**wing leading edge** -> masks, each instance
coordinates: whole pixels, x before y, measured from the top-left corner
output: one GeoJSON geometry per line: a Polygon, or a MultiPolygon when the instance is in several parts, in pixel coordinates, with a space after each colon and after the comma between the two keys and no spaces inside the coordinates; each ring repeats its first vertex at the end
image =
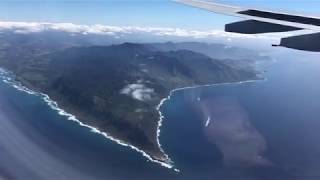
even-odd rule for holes
{"type": "Polygon", "coordinates": [[[281,40],[280,46],[296,49],[310,51],[315,51],[320,52],[320,43],[319,39],[320,25],[320,17],[308,16],[278,12],[255,9],[246,8],[216,3],[197,0],[173,0],[176,2],[195,7],[207,10],[216,13],[248,19],[243,21],[231,23],[225,26],[225,31],[246,34],[270,33],[271,32],[284,32],[301,30],[306,29],[315,31],[318,33],[291,37],[287,37],[282,39],[281,40]]]}

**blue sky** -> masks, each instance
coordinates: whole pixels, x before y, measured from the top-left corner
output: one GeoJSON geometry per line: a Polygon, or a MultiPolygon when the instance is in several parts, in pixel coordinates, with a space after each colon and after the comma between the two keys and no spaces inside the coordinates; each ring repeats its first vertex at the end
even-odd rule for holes
{"type": "MultiPolygon", "coordinates": [[[[176,27],[190,29],[223,29],[224,24],[229,22],[236,21],[237,18],[218,15],[202,10],[182,5],[166,0],[40,0],[0,0],[0,21],[20,21],[55,22],[68,22],[80,24],[99,24],[121,26],[168,27],[176,27]]],[[[320,14],[319,10],[320,4],[320,0],[308,0],[304,1],[300,0],[217,0],[217,2],[225,2],[229,4],[239,5],[249,7],[255,7],[273,9],[287,10],[295,12],[303,12],[315,14],[320,14]]]]}

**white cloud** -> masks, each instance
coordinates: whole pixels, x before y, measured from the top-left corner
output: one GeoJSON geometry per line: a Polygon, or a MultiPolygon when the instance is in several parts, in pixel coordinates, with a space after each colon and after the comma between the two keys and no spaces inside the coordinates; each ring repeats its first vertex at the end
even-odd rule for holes
{"type": "MultiPolygon", "coordinates": [[[[149,27],[127,26],[111,26],[98,24],[90,25],[82,25],[70,23],[23,22],[0,22],[0,32],[6,30],[21,34],[34,33],[48,31],[53,31],[70,33],[70,36],[81,35],[85,36],[88,35],[97,35],[102,36],[116,40],[115,43],[128,42],[146,43],[147,42],[165,42],[169,41],[178,42],[192,41],[196,42],[217,43],[233,46],[240,46],[238,47],[260,50],[270,50],[271,44],[279,44],[280,38],[292,35],[304,34],[309,32],[304,31],[279,33],[263,34],[256,35],[252,34],[245,35],[245,34],[230,33],[215,29],[209,30],[193,30],[180,28],[160,27],[149,27]]],[[[97,40],[93,39],[91,40],[95,41],[97,40]]],[[[102,41],[97,44],[101,44],[102,41]]]]}
{"type": "Polygon", "coordinates": [[[123,88],[120,92],[121,94],[125,94],[131,96],[131,97],[140,101],[146,101],[151,99],[153,94],[154,94],[154,89],[148,88],[145,85],[141,84],[129,84],[123,88]]]}
{"type": "MultiPolygon", "coordinates": [[[[97,24],[93,25],[81,25],[70,23],[52,23],[30,22],[0,22],[0,30],[12,30],[18,33],[30,33],[46,31],[51,30],[68,32],[72,33],[91,34],[107,35],[111,36],[118,37],[125,34],[134,34],[145,33],[158,36],[166,36],[183,37],[201,39],[213,37],[224,37],[230,40],[233,38],[247,38],[253,39],[259,38],[266,39],[275,38],[279,38],[279,35],[274,34],[266,36],[262,35],[245,35],[225,32],[221,30],[208,30],[204,31],[198,30],[190,30],[179,28],[173,28],[151,27],[145,27],[125,26],[121,27],[115,26],[110,26],[97,24]]],[[[282,33],[281,36],[285,36],[282,33]]]]}

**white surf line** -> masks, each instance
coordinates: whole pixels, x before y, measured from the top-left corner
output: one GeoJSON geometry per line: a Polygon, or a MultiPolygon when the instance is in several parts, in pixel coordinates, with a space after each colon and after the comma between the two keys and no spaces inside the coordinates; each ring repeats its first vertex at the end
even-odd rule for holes
{"type": "MultiPolygon", "coordinates": [[[[162,104],[163,105],[166,100],[170,100],[171,97],[173,93],[177,91],[189,89],[193,89],[205,87],[212,87],[226,85],[234,85],[248,83],[253,83],[262,81],[266,81],[268,79],[266,78],[262,78],[264,79],[250,80],[234,82],[219,83],[203,85],[197,85],[188,87],[178,88],[174,89],[170,91],[168,96],[166,98],[162,99],[160,103],[157,107],[157,109],[158,111],[162,104]]],[[[197,99],[197,101],[199,101],[201,100],[199,96],[197,99]]],[[[160,112],[159,112],[160,114],[162,113],[160,112]]]]}
{"type": "MultiPolygon", "coordinates": [[[[76,118],[77,117],[65,111],[58,106],[57,102],[54,101],[50,99],[50,97],[46,94],[38,92],[33,91],[24,86],[19,82],[16,81],[11,77],[13,74],[1,68],[0,69],[0,75],[2,79],[2,81],[10,85],[18,90],[26,93],[32,95],[41,97],[47,104],[52,109],[58,112],[59,115],[67,117],[67,119],[76,122],[81,126],[84,127],[89,128],[91,132],[96,133],[102,135],[106,138],[118,144],[123,146],[128,147],[140,153],[150,161],[156,163],[157,163],[166,168],[172,169],[177,172],[180,170],[173,168],[172,161],[168,158],[167,160],[170,162],[165,162],[154,159],[148,154],[142,150],[132,145],[126,143],[109,135],[105,132],[100,131],[96,128],[83,123],[76,118]]],[[[169,156],[165,154],[166,158],[167,157],[169,156]]],[[[160,144],[159,141],[158,144],[160,144]]]]}
{"type": "Polygon", "coordinates": [[[201,85],[197,85],[188,87],[178,88],[171,91],[170,90],[170,94],[171,94],[177,91],[188,89],[194,89],[204,87],[212,87],[226,85],[234,85],[248,83],[252,83],[261,81],[265,81],[268,79],[266,78],[262,78],[264,79],[250,80],[243,81],[233,82],[217,83],[213,84],[201,85]]]}
{"type": "MultiPolygon", "coordinates": [[[[199,88],[204,87],[209,87],[225,85],[231,85],[248,83],[252,83],[261,81],[265,81],[268,79],[266,78],[262,78],[264,79],[250,80],[235,82],[219,83],[204,85],[199,85],[187,87],[180,88],[174,89],[170,91],[168,96],[167,97],[162,99],[156,109],[158,110],[160,117],[158,122],[157,133],[157,142],[162,152],[164,152],[160,143],[159,140],[161,132],[161,128],[164,117],[165,118],[162,114],[160,110],[161,106],[163,105],[165,101],[170,100],[171,97],[174,92],[182,90],[199,88]]],[[[166,155],[172,164],[174,163],[174,162],[170,160],[169,156],[166,153],[166,155]]],[[[178,169],[173,169],[177,172],[180,172],[180,170],[178,169]]],[[[201,100],[198,96],[197,100],[199,101],[201,100]]]]}
{"type": "MultiPolygon", "coordinates": [[[[169,94],[166,98],[162,99],[156,109],[159,113],[160,118],[159,119],[157,127],[157,142],[158,146],[165,156],[168,161],[167,163],[154,159],[149,155],[145,152],[134,146],[127,144],[120,140],[116,139],[104,132],[99,131],[97,128],[85,124],[80,121],[73,115],[64,111],[63,109],[59,108],[58,104],[54,101],[50,99],[48,95],[41,93],[35,92],[25,87],[20,83],[15,81],[10,77],[6,77],[2,80],[5,82],[12,85],[14,88],[32,95],[40,96],[52,109],[57,111],[59,115],[66,116],[70,120],[77,122],[81,126],[89,128],[93,133],[97,133],[102,135],[108,139],[113,141],[122,146],[129,147],[134,150],[140,153],[145,157],[152,162],[158,163],[162,166],[167,168],[172,169],[177,172],[180,172],[180,169],[174,168],[173,161],[169,157],[163,150],[159,140],[161,132],[161,128],[164,117],[161,112],[160,108],[164,103],[165,101],[169,100],[174,92],[187,89],[193,89],[203,87],[208,87],[224,85],[230,85],[247,83],[251,83],[259,81],[267,80],[266,78],[259,80],[251,80],[235,82],[222,83],[218,83],[205,85],[201,85],[179,88],[171,90],[169,94]]],[[[13,75],[10,73],[1,68],[0,69],[0,75],[2,76],[13,75]]]]}
{"type": "Polygon", "coordinates": [[[205,123],[205,127],[208,127],[211,121],[211,117],[209,116],[206,121],[205,123]]]}

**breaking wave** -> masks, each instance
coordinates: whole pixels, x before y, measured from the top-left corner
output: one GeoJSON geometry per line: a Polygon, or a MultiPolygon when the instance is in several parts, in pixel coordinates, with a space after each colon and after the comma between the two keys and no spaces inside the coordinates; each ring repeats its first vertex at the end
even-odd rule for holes
{"type": "MultiPolygon", "coordinates": [[[[50,99],[50,97],[46,94],[39,92],[34,91],[24,86],[19,82],[15,80],[14,75],[14,74],[1,68],[0,69],[0,80],[10,85],[16,89],[20,91],[22,91],[30,95],[38,96],[39,97],[46,102],[49,107],[53,110],[57,111],[59,115],[67,117],[67,119],[76,122],[81,126],[84,127],[89,128],[91,132],[99,134],[112,141],[120,145],[131,148],[131,149],[136,151],[140,153],[150,161],[156,163],[157,163],[166,168],[172,169],[177,172],[179,172],[179,170],[175,168],[174,169],[173,163],[170,159],[167,154],[164,153],[162,149],[158,138],[157,141],[159,148],[160,146],[161,151],[165,154],[167,161],[168,162],[159,161],[161,160],[154,159],[148,154],[142,150],[132,145],[126,143],[109,135],[105,132],[100,131],[96,128],[83,123],[79,120],[76,117],[76,116],[69,113],[59,107],[58,103],[50,99]]],[[[159,137],[161,124],[162,122],[162,116],[160,110],[160,121],[158,121],[158,124],[157,137],[159,137]]]]}

